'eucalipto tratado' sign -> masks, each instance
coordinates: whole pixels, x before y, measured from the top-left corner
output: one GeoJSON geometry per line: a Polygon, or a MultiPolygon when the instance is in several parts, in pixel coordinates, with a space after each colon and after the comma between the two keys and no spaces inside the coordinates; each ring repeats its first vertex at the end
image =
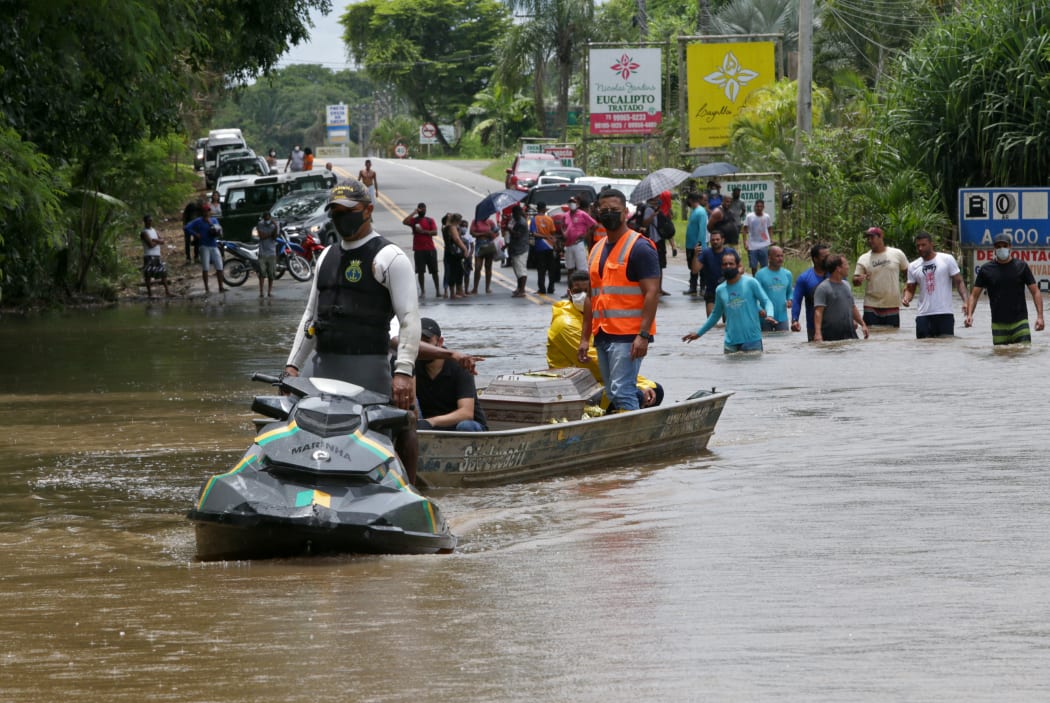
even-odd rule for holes
{"type": "Polygon", "coordinates": [[[662,53],[661,49],[622,48],[618,49],[591,49],[590,54],[590,92],[589,113],[590,133],[594,135],[648,135],[658,128],[662,119],[662,53]]]}

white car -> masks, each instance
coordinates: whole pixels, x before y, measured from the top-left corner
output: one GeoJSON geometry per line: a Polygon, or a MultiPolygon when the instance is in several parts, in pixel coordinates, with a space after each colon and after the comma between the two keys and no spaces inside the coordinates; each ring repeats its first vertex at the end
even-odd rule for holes
{"type": "Polygon", "coordinates": [[[602,190],[606,188],[614,188],[623,192],[627,199],[628,218],[635,213],[635,207],[631,202],[631,195],[635,187],[641,182],[640,179],[621,178],[594,176],[583,176],[578,178],[573,182],[576,184],[587,184],[592,186],[600,197],[602,190]]]}

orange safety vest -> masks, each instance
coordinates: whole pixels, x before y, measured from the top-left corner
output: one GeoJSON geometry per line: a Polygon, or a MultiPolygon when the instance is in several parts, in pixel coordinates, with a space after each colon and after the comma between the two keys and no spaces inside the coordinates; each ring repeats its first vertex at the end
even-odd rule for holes
{"type": "MultiPolygon", "coordinates": [[[[596,242],[590,253],[588,261],[591,287],[592,333],[596,334],[600,329],[611,335],[637,335],[641,330],[641,320],[644,303],[644,295],[638,282],[630,281],[627,276],[627,265],[631,251],[639,240],[655,249],[655,245],[636,231],[628,230],[611,249],[605,262],[603,274],[599,274],[599,263],[605,242],[596,242]]],[[[647,332],[654,335],[656,330],[655,318],[647,332]]]]}

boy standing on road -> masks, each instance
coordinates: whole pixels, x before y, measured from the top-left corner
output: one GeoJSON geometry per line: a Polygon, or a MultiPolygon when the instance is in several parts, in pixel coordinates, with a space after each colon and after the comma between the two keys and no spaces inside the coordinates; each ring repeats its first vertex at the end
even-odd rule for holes
{"type": "Polygon", "coordinates": [[[161,246],[164,242],[153,227],[151,216],[146,214],[143,218],[144,226],[140,234],[144,250],[144,257],[143,274],[148,296],[152,299],[151,280],[155,278],[161,280],[167,297],[171,297],[166,274],[166,268],[161,258],[161,246]]]}
{"type": "Polygon", "coordinates": [[[426,204],[421,202],[414,211],[403,220],[403,224],[412,228],[414,260],[421,297],[425,297],[425,273],[430,270],[434,283],[436,297],[443,297],[442,291],[439,280],[435,238],[438,232],[437,224],[433,219],[426,216],[426,204]]]}
{"type": "Polygon", "coordinates": [[[279,229],[278,223],[271,218],[271,213],[267,211],[263,213],[262,219],[258,222],[255,229],[259,240],[258,258],[260,267],[259,276],[259,298],[263,297],[264,278],[268,282],[267,297],[272,296],[272,287],[276,272],[276,241],[279,229]]]}

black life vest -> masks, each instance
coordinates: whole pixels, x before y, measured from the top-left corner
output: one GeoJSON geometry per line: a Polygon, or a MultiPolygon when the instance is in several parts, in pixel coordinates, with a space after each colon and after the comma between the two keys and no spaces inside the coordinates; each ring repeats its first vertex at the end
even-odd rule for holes
{"type": "Polygon", "coordinates": [[[314,325],[318,352],[357,355],[387,355],[389,348],[389,325],[394,313],[390,292],[373,275],[373,263],[378,252],[392,243],[379,235],[362,246],[351,250],[343,250],[336,245],[336,251],[328,252],[317,273],[318,302],[316,319],[314,325]]]}

